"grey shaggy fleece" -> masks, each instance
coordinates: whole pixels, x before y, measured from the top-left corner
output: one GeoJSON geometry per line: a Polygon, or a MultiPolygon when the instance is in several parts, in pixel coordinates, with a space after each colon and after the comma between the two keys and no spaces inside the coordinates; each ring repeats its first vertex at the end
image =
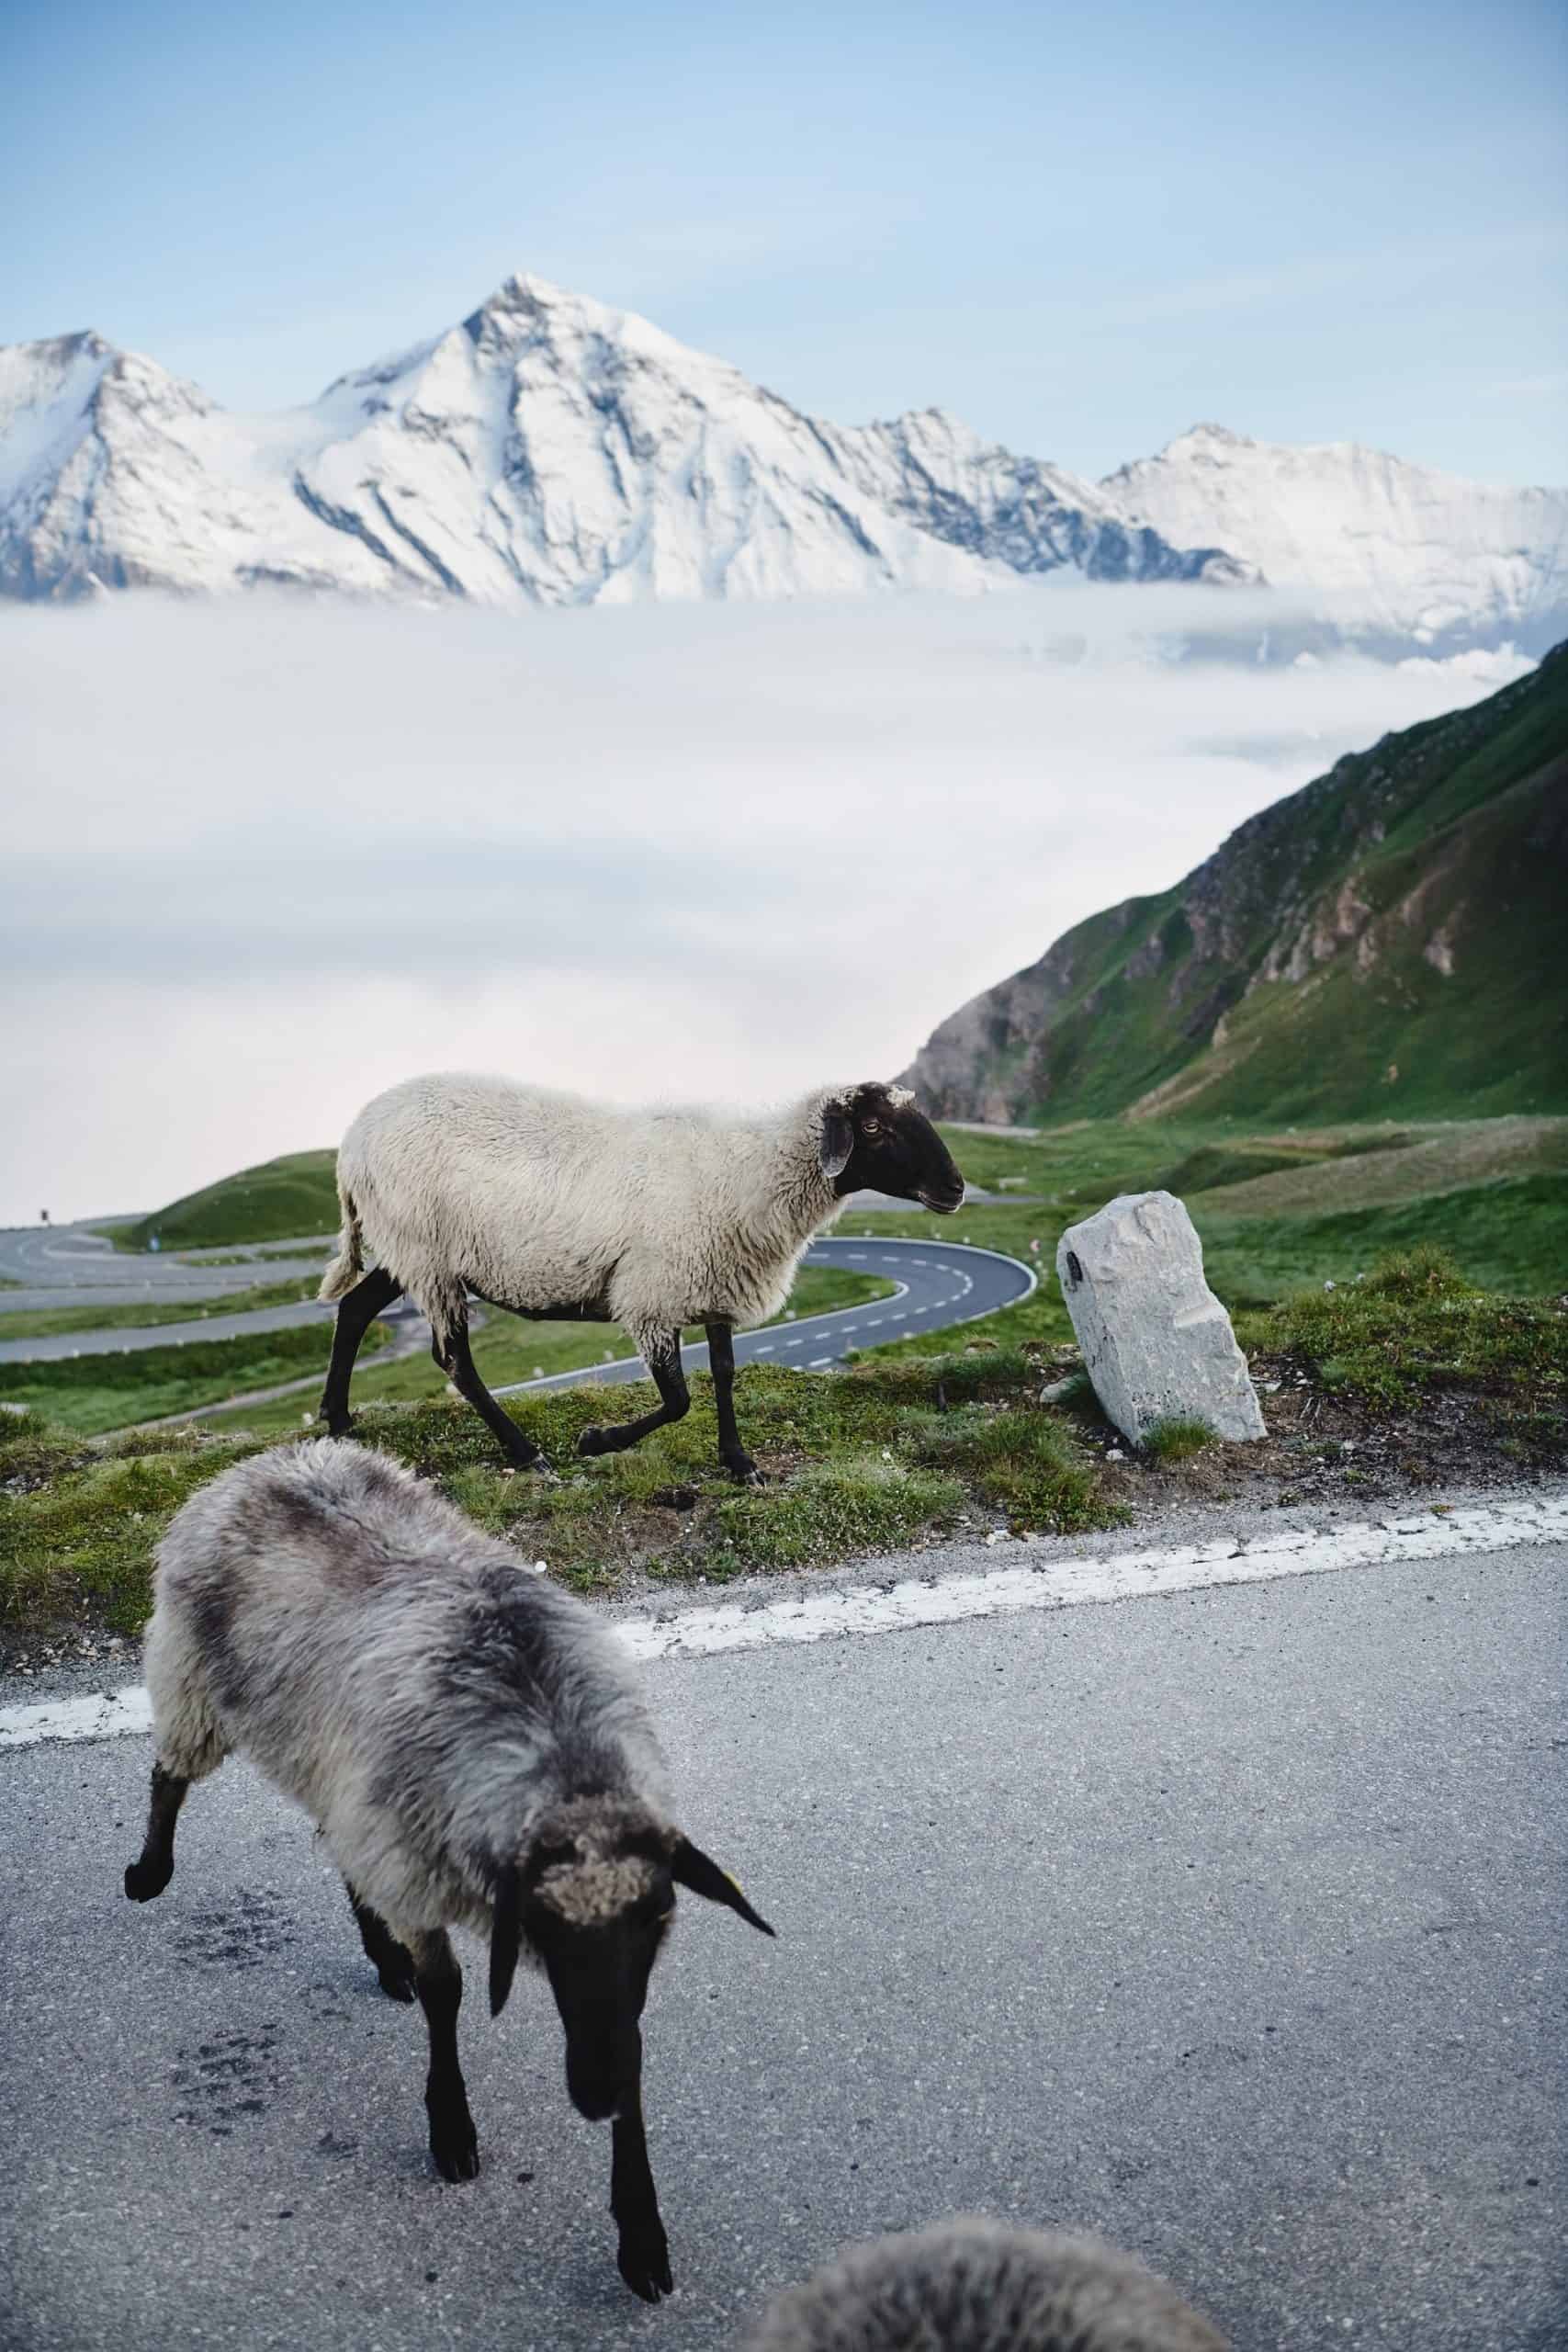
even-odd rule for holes
{"type": "Polygon", "coordinates": [[[1224,2338],[1132,2256],[1090,2237],[1011,2226],[977,2217],[961,2217],[848,2249],[807,2282],[776,2297],[742,2352],[1228,2352],[1224,2338]]]}
{"type": "Polygon", "coordinates": [[[550,1829],[577,1838],[580,1906],[606,1891],[628,1822],[673,1840],[666,1768],[626,1657],[601,1622],[393,1460],[365,1447],[322,1440],[269,1452],[233,1466],[185,1504],[162,1542],[145,1662],[159,1762],[167,1772],[198,1781],[237,1748],[317,1822],[339,1868],[400,1940],[456,1924],[490,1936],[498,1864],[550,1829]]]}

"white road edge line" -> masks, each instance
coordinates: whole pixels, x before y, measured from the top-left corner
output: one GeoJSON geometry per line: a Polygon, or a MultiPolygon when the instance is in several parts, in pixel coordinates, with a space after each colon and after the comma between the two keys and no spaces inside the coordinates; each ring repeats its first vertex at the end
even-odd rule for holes
{"type": "MultiPolygon", "coordinates": [[[[642,1659],[698,1656],[906,1630],[980,1617],[1150,1598],[1187,1590],[1494,1551],[1568,1539],[1567,1490],[1552,1495],[1346,1524],[1320,1531],[1292,1531],[1247,1547],[1228,1537],[1196,1545],[1122,1553],[1102,1559],[1058,1559],[973,1574],[856,1588],[748,1608],[730,1605],[676,1612],[666,1618],[620,1620],[613,1628],[634,1656],[642,1659]]],[[[146,1690],[133,1685],[119,1690],[0,1710],[0,1748],[20,1748],[42,1743],[105,1739],[147,1730],[151,1717],[146,1690]]]]}

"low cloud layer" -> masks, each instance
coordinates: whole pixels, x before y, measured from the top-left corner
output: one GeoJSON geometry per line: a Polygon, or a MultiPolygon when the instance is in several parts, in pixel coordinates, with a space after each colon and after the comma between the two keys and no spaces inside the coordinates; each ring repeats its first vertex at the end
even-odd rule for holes
{"type": "Polygon", "coordinates": [[[1034,956],[1081,916],[1175,880],[1249,813],[1379,734],[1486,693],[1517,663],[1268,666],[1250,657],[1277,605],[1209,593],[1043,587],[965,604],[602,610],[515,617],[270,605],[195,608],[128,601],[66,612],[12,608],[0,621],[6,848],[0,945],[6,1000],[0,1222],[145,1207],[272,1153],[333,1141],[367,1094],[419,1067],[485,1066],[628,1100],[671,1093],[765,1099],[839,1073],[891,1072],[963,999],[1034,956]],[[1217,653],[1222,618],[1233,659],[1174,660],[1194,630],[1217,653]]]}

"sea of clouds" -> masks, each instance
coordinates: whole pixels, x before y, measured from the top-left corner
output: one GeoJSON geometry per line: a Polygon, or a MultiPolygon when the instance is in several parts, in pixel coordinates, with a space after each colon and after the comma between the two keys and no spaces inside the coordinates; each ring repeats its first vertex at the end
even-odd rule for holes
{"type": "Polygon", "coordinates": [[[0,1224],[145,1208],[274,1153],[331,1143],[368,1094],[419,1068],[479,1067],[627,1100],[682,1095],[763,1101],[834,1077],[892,1073],[943,1016],[1100,906],[1174,882],[1247,816],[1382,733],[1483,695],[1529,665],[1507,654],[1386,664],[1347,654],[1289,663],[1258,659],[1279,602],[1197,591],[1046,585],[972,602],[598,609],[524,616],[253,602],[209,607],[124,598],[67,610],[8,607],[0,617],[0,751],[6,842],[0,918],[6,1017],[0,1038],[0,1224]]]}

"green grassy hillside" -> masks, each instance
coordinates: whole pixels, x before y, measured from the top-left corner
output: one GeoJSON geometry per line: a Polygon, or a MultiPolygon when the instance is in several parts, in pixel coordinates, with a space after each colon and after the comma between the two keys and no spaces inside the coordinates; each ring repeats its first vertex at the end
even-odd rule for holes
{"type": "Polygon", "coordinates": [[[161,1251],[261,1243],[335,1232],[339,1222],[334,1151],[320,1150],[290,1154],[230,1176],[113,1232],[117,1247],[146,1250],[155,1236],[161,1251]]]}
{"type": "Polygon", "coordinates": [[[1568,647],[1558,649],[1535,673],[1479,705],[1389,738],[1244,824],[1206,863],[1169,891],[1108,910],[1063,936],[1038,963],[964,1007],[933,1035],[908,1075],[945,1116],[1047,1122],[1123,1114],[1249,1123],[1450,1116],[1568,1109],[1568,647]]]}
{"type": "MultiPolygon", "coordinates": [[[[1089,1121],[1043,1129],[1031,1140],[946,1126],[946,1139],[972,1183],[1017,1191],[1016,1202],[966,1210],[953,1227],[912,1213],[853,1218],[840,1228],[973,1238],[1027,1254],[1029,1240],[1039,1238],[1046,1269],[1061,1228],[1120,1192],[1166,1188],[1187,1201],[1209,1249],[1237,1283],[1231,1304],[1278,1297],[1296,1281],[1340,1273],[1353,1240],[1362,1254],[1430,1239],[1450,1250],[1469,1279],[1517,1293],[1568,1287],[1568,1118],[1531,1117],[1291,1127],[1181,1118],[1089,1121]]],[[[331,1152],[296,1154],[237,1174],[125,1230],[163,1236],[165,1249],[208,1242],[240,1247],[330,1227],[336,1212],[331,1152]]],[[[85,1309],[24,1320],[0,1336],[116,1321],[117,1314],[85,1309]]],[[[210,1302],[212,1311],[271,1302],[298,1284],[210,1302]]],[[[194,1311],[182,1304],[129,1310],[127,1320],[194,1311]]],[[[819,1268],[801,1276],[802,1284],[829,1284],[834,1278],[819,1268]]],[[[495,1379],[528,1376],[529,1365],[490,1370],[495,1379]]],[[[801,1313],[840,1302],[813,1294],[801,1313]]],[[[583,1326],[562,1327],[581,1340],[583,1326]]]]}

